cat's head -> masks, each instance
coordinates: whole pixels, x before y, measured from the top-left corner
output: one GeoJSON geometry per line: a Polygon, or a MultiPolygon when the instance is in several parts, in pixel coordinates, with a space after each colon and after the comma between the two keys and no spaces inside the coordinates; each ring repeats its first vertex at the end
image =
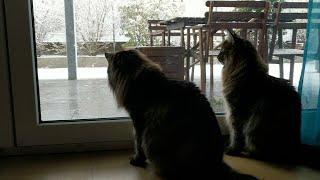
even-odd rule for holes
{"type": "Polygon", "coordinates": [[[125,95],[127,87],[130,82],[134,81],[137,76],[141,73],[143,69],[147,68],[152,69],[159,71],[161,70],[159,66],[148,59],[145,55],[138,51],[133,49],[131,50],[126,50],[120,51],[116,53],[105,53],[105,56],[108,62],[108,79],[111,90],[112,90],[117,98],[118,104],[121,104],[122,100],[125,95]]]}
{"type": "Polygon", "coordinates": [[[142,64],[141,55],[138,51],[134,50],[123,50],[125,51],[120,51],[116,53],[105,53],[105,56],[108,62],[108,75],[112,77],[113,74],[116,73],[124,75],[126,74],[128,75],[132,75],[138,69],[139,69],[142,64]]]}
{"type": "Polygon", "coordinates": [[[120,84],[120,82],[125,82],[130,78],[135,75],[137,71],[141,68],[142,64],[142,60],[140,53],[135,50],[124,50],[126,51],[122,51],[112,54],[114,53],[105,53],[105,56],[108,62],[108,68],[107,72],[108,74],[108,78],[111,89],[115,89],[116,85],[120,84]]]}
{"type": "Polygon", "coordinates": [[[241,66],[252,65],[264,66],[262,61],[256,49],[250,41],[240,38],[234,31],[230,30],[228,30],[228,34],[227,38],[221,45],[221,50],[217,58],[224,66],[224,68],[233,67],[237,67],[241,66]]]}

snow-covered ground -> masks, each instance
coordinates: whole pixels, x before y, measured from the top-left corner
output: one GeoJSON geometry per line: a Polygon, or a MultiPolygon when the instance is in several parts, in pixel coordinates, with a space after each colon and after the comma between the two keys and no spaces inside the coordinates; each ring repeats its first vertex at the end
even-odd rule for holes
{"type": "MultiPolygon", "coordinates": [[[[100,79],[107,78],[107,68],[105,67],[97,67],[93,68],[78,68],[77,71],[78,79],[100,79]]],[[[68,73],[67,68],[59,68],[49,69],[41,68],[39,69],[38,70],[38,74],[39,80],[48,80],[67,79],[68,77],[68,73]]],[[[294,74],[293,84],[296,86],[298,85],[302,66],[302,63],[295,63],[294,74]]],[[[222,65],[218,64],[214,64],[214,78],[216,81],[220,81],[221,77],[221,75],[222,65]]],[[[270,64],[269,67],[269,74],[276,77],[279,77],[279,65],[275,64],[270,64]]],[[[289,63],[285,63],[284,66],[284,77],[288,79],[289,75],[289,63]]],[[[200,66],[196,64],[195,73],[195,79],[200,79],[200,66]]],[[[209,72],[209,65],[207,65],[207,72],[209,72]]],[[[209,73],[207,73],[207,79],[209,79],[209,73]]]]}

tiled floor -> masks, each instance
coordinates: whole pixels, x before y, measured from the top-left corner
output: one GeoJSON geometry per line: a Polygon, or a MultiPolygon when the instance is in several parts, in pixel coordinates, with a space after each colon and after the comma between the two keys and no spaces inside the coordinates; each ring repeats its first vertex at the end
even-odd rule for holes
{"type": "MultiPolygon", "coordinates": [[[[147,170],[130,166],[128,162],[128,159],[131,154],[131,151],[106,151],[104,152],[98,152],[66,154],[29,156],[24,156],[0,158],[0,179],[3,180],[159,180],[159,178],[155,176],[147,170]]],[[[283,167],[283,166],[269,164],[264,162],[248,159],[227,156],[225,159],[227,163],[240,172],[251,174],[260,179],[267,180],[320,180],[320,171],[306,167],[300,166],[283,167]]]]}

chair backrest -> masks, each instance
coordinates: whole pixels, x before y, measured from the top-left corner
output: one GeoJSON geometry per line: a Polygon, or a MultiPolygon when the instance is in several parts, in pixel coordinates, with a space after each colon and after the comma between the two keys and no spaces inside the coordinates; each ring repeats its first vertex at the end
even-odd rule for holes
{"type": "Polygon", "coordinates": [[[268,15],[269,3],[265,1],[207,1],[205,6],[209,7],[209,12],[205,12],[205,16],[208,20],[208,24],[211,21],[215,22],[219,22],[223,21],[228,22],[247,22],[253,19],[255,19],[255,21],[266,21],[268,15]],[[234,9],[238,9],[241,8],[241,11],[234,11],[234,9]],[[214,8],[217,10],[213,11],[213,9],[214,8]]]}
{"type": "Polygon", "coordinates": [[[308,12],[307,14],[308,3],[306,2],[276,2],[273,4],[274,12],[272,13],[273,31],[270,46],[269,57],[269,61],[271,61],[275,46],[276,42],[276,39],[278,39],[278,43],[279,48],[283,48],[283,43],[282,30],[285,29],[290,29],[292,30],[291,39],[291,44],[290,48],[297,48],[296,46],[297,34],[299,29],[306,29],[307,24],[308,12]]]}
{"type": "Polygon", "coordinates": [[[227,29],[235,29],[240,30],[240,35],[242,38],[250,40],[257,48],[262,58],[266,61],[267,57],[267,37],[266,39],[267,32],[266,23],[267,25],[268,14],[270,3],[266,1],[207,1],[205,6],[209,7],[209,11],[205,13],[205,17],[206,17],[208,21],[207,25],[211,28],[215,28],[220,30],[227,29]],[[250,28],[250,32],[246,31],[250,28]],[[251,33],[249,36],[249,39],[247,35],[251,33]]]}
{"type": "Polygon", "coordinates": [[[305,29],[307,24],[308,12],[307,14],[308,3],[306,2],[276,2],[272,5],[275,11],[272,15],[272,19],[279,30],[279,28],[284,29],[305,29]]]}
{"type": "Polygon", "coordinates": [[[137,47],[135,48],[146,55],[153,61],[161,66],[164,73],[167,77],[175,79],[182,80],[184,79],[184,55],[185,51],[184,47],[137,47]]]}
{"type": "Polygon", "coordinates": [[[165,25],[161,25],[161,22],[164,20],[148,20],[148,22],[149,26],[148,26],[150,38],[150,46],[153,46],[154,44],[154,42],[153,37],[162,36],[162,45],[166,44],[165,43],[165,39],[164,39],[166,28],[166,26],[165,25]]]}
{"type": "Polygon", "coordinates": [[[149,31],[156,30],[165,30],[166,26],[164,25],[159,24],[164,20],[148,20],[149,27],[148,25],[149,31]]]}

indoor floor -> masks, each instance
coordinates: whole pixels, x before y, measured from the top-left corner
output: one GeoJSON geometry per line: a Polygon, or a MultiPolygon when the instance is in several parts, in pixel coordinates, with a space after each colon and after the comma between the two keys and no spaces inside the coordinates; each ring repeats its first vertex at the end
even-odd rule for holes
{"type": "MultiPolygon", "coordinates": [[[[0,179],[3,180],[159,180],[159,179],[146,170],[134,167],[130,165],[128,160],[132,153],[131,151],[99,151],[101,152],[73,153],[46,155],[6,157],[0,158],[0,179]]],[[[227,163],[240,172],[251,174],[260,179],[267,180],[320,180],[320,171],[303,166],[293,167],[285,167],[254,160],[242,158],[226,156],[225,159],[227,163]]]]}

